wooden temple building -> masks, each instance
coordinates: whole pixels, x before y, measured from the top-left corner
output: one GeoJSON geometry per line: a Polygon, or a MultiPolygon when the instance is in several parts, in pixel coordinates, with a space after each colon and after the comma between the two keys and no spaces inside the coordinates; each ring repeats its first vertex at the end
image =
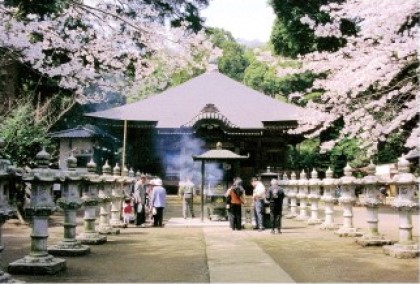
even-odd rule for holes
{"type": "MultiPolygon", "coordinates": [[[[99,125],[105,125],[109,128],[119,129],[120,139],[124,141],[122,163],[136,170],[161,176],[168,186],[173,181],[175,185],[183,177],[183,171],[196,167],[193,162],[192,155],[198,155],[210,149],[214,149],[217,142],[222,142],[223,147],[239,155],[249,156],[249,158],[241,162],[239,167],[229,174],[229,179],[236,174],[245,180],[261,172],[269,166],[274,170],[281,170],[286,164],[289,157],[288,149],[303,140],[301,136],[288,134],[288,130],[295,128],[300,117],[305,116],[305,109],[276,100],[239,83],[216,71],[210,71],[177,86],[138,102],[87,114],[99,125]]],[[[223,165],[225,172],[229,172],[231,166],[223,165]]]]}

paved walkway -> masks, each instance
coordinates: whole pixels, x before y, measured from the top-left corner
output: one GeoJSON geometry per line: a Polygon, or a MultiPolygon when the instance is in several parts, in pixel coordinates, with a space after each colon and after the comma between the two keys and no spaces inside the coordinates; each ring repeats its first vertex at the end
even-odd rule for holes
{"type": "Polygon", "coordinates": [[[230,282],[237,283],[268,283],[272,282],[281,283],[294,283],[293,279],[266,253],[255,243],[249,240],[249,235],[248,231],[233,231],[222,228],[213,228],[207,227],[203,229],[206,243],[206,249],[210,278],[210,283],[230,282]]]}
{"type": "Polygon", "coordinates": [[[227,221],[211,221],[206,219],[202,221],[201,218],[187,219],[174,217],[169,219],[165,226],[167,228],[202,228],[204,236],[206,248],[207,262],[209,270],[210,283],[230,282],[233,283],[258,283],[281,282],[294,283],[293,279],[266,253],[255,243],[249,240],[251,234],[248,230],[236,231],[228,229],[229,225],[227,221]]]}
{"type": "MultiPolygon", "coordinates": [[[[200,218],[188,219],[178,218],[181,214],[181,205],[174,197],[169,203],[164,216],[165,228],[138,228],[132,225],[128,228],[122,230],[120,235],[108,235],[108,241],[105,245],[91,246],[91,254],[87,256],[67,258],[67,270],[52,276],[15,275],[13,278],[31,283],[35,282],[106,283],[136,282],[149,283],[153,282],[180,283],[294,283],[356,282],[361,283],[419,283],[419,259],[396,259],[385,255],[380,247],[370,247],[364,248],[354,243],[354,238],[341,238],[328,231],[323,231],[295,220],[283,219],[283,234],[271,235],[268,229],[262,232],[249,230],[231,231],[226,221],[207,221],[201,222],[200,218]]],[[[9,220],[3,227],[3,236],[4,250],[0,255],[0,267],[6,272],[8,264],[29,254],[31,228],[17,224],[16,220],[9,220]]],[[[393,208],[381,207],[379,214],[379,231],[393,240],[398,240],[398,214],[393,208]]],[[[54,244],[63,238],[62,214],[58,213],[52,216],[49,232],[48,244],[54,244]]],[[[366,209],[362,207],[354,207],[354,225],[366,231],[366,209]]],[[[417,211],[413,216],[413,238],[419,241],[419,215],[417,211]]],[[[335,217],[336,224],[342,224],[342,211],[337,205],[335,217]]],[[[79,214],[77,232],[82,230],[82,214],[79,214]]]]}

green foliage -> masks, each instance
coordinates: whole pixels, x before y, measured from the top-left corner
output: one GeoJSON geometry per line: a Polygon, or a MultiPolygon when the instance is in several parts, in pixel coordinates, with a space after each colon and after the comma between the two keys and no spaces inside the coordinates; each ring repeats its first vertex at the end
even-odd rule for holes
{"type": "Polygon", "coordinates": [[[270,67],[265,63],[254,59],[245,72],[243,82],[250,87],[272,97],[280,95],[287,98],[287,96],[293,92],[302,91],[311,86],[314,78],[311,73],[294,74],[278,77],[275,67],[270,67]]]}
{"type": "Polygon", "coordinates": [[[41,124],[35,124],[33,109],[30,103],[25,103],[18,106],[15,111],[8,116],[2,118],[0,125],[0,134],[5,142],[5,152],[10,158],[14,162],[19,166],[24,166],[29,164],[40,150],[42,146],[50,146],[51,142],[47,134],[47,129],[41,124]]]}
{"type": "Polygon", "coordinates": [[[237,43],[233,37],[231,33],[219,28],[209,28],[207,31],[210,37],[211,42],[217,47],[223,50],[223,54],[218,60],[218,68],[220,72],[226,75],[231,78],[240,82],[243,80],[245,71],[249,65],[249,60],[246,54],[246,48],[237,43]]]}
{"type": "Polygon", "coordinates": [[[47,4],[45,0],[4,0],[6,6],[19,7],[19,16],[25,16],[29,14],[47,15],[50,14],[58,13],[67,6],[69,1],[63,0],[49,0],[47,4]]]}
{"type": "Polygon", "coordinates": [[[328,154],[330,165],[335,168],[332,170],[342,176],[343,172],[343,168],[349,163],[351,167],[355,168],[364,166],[369,163],[366,153],[360,149],[358,142],[354,139],[344,139],[337,143],[333,148],[328,154]]]}
{"type": "Polygon", "coordinates": [[[242,81],[244,77],[244,73],[249,64],[247,59],[244,54],[244,48],[235,42],[225,42],[222,46],[223,52],[223,56],[219,57],[218,67],[220,72],[228,76],[233,79],[238,81],[242,81]]]}
{"type": "Polygon", "coordinates": [[[204,70],[196,68],[190,67],[192,68],[188,68],[180,70],[171,75],[170,86],[176,86],[181,84],[203,73],[205,71],[204,70]]]}
{"type": "MultiPolygon", "coordinates": [[[[320,6],[333,2],[342,2],[339,0],[323,0],[295,1],[271,0],[270,3],[273,8],[277,18],[274,24],[271,35],[271,40],[275,53],[281,55],[291,57],[295,57],[300,54],[305,54],[317,50],[333,51],[344,44],[344,40],[330,37],[326,38],[316,38],[313,31],[306,25],[301,23],[300,19],[306,15],[312,18],[318,23],[325,23],[329,21],[329,14],[319,11],[320,6]]],[[[341,23],[341,30],[346,33],[355,33],[354,26],[349,22],[341,23]]]]}
{"type": "Polygon", "coordinates": [[[410,132],[406,129],[401,129],[394,133],[389,134],[386,140],[378,145],[378,152],[376,157],[377,161],[377,164],[395,163],[399,157],[403,154],[407,152],[406,148],[404,146],[405,142],[410,134],[410,132]]]}
{"type": "Polygon", "coordinates": [[[331,151],[324,153],[320,153],[320,138],[312,138],[305,140],[298,145],[296,149],[290,146],[288,153],[289,152],[290,169],[297,171],[301,171],[303,169],[308,172],[315,168],[319,172],[325,172],[330,166],[336,176],[342,176],[344,168],[348,162],[353,168],[365,166],[369,162],[366,157],[365,153],[360,149],[356,139],[345,139],[336,144],[331,151]]]}

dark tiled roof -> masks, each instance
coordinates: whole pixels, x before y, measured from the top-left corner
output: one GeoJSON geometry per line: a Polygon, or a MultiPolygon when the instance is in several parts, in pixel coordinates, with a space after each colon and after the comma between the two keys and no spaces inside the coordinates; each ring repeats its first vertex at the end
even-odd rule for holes
{"type": "Polygon", "coordinates": [[[68,129],[51,133],[49,133],[49,136],[53,138],[107,138],[111,139],[115,141],[118,141],[118,139],[111,135],[106,132],[100,128],[96,126],[87,124],[89,125],[80,126],[76,126],[78,127],[72,129],[68,129]]]}
{"type": "Polygon", "coordinates": [[[220,116],[232,125],[242,129],[264,129],[264,122],[296,121],[305,115],[305,109],[291,104],[281,102],[256,91],[218,72],[214,71],[205,73],[180,85],[169,89],[159,94],[137,102],[106,110],[87,114],[89,116],[114,120],[143,121],[156,122],[156,128],[179,128],[188,126],[193,122],[206,106],[212,104],[220,116]]]}

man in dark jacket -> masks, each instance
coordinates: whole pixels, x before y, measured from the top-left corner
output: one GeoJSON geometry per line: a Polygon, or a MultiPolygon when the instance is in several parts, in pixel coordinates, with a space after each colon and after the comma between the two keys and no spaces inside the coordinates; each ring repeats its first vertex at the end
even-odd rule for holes
{"type": "Polygon", "coordinates": [[[279,187],[277,179],[272,179],[270,188],[268,189],[267,198],[270,204],[270,213],[271,229],[272,227],[271,233],[274,234],[276,229],[278,234],[282,233],[281,232],[281,226],[282,210],[283,200],[285,196],[283,189],[279,187]]]}

